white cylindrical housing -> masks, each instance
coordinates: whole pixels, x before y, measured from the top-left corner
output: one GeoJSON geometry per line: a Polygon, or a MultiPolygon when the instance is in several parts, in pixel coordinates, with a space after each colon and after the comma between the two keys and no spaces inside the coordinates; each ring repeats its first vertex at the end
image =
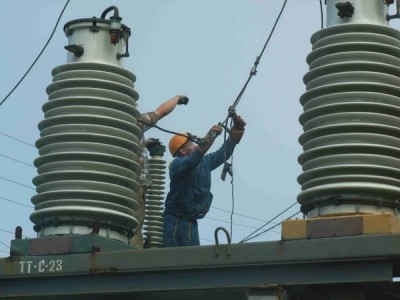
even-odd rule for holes
{"type": "MultiPolygon", "coordinates": [[[[119,42],[114,45],[110,40],[110,21],[105,19],[99,19],[94,18],[90,19],[80,19],[69,22],[64,26],[64,31],[68,39],[68,45],[77,45],[83,47],[84,51],[83,55],[78,57],[73,52],[68,52],[67,63],[82,62],[92,62],[97,63],[110,64],[122,67],[122,60],[117,58],[117,53],[124,54],[126,45],[124,38],[120,38],[119,42]]],[[[123,24],[123,29],[126,28],[123,24]]]]}
{"type": "Polygon", "coordinates": [[[366,24],[388,25],[387,16],[388,9],[383,0],[354,0],[350,1],[342,0],[326,0],[326,11],[327,27],[333,26],[341,24],[366,24]],[[341,18],[338,14],[338,8],[335,6],[339,3],[345,3],[348,2],[354,7],[354,14],[350,17],[341,18]]]}

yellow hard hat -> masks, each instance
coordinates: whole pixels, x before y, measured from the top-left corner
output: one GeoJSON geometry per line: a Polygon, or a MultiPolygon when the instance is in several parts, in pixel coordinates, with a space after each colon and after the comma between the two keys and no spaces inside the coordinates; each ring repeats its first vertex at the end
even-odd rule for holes
{"type": "Polygon", "coordinates": [[[177,152],[188,140],[187,136],[189,135],[185,132],[180,135],[174,135],[171,139],[169,143],[169,148],[170,152],[174,158],[176,156],[177,152]]]}

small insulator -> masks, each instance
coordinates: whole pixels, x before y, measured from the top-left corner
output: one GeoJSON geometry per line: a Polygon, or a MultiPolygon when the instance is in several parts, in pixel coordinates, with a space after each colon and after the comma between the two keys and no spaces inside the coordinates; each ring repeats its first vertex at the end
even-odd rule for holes
{"type": "Polygon", "coordinates": [[[165,187],[166,161],[162,159],[162,157],[165,151],[165,147],[157,139],[151,139],[147,141],[147,147],[151,157],[149,160],[149,173],[151,180],[151,185],[148,187],[146,195],[146,214],[144,223],[145,225],[144,230],[144,234],[148,248],[161,247],[163,246],[163,216],[165,187]]]}

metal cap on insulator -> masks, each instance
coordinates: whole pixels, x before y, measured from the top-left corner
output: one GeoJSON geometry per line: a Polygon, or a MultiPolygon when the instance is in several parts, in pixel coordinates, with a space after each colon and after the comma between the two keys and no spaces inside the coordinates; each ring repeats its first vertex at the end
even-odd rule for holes
{"type": "Polygon", "coordinates": [[[165,152],[166,148],[158,139],[151,138],[146,140],[146,146],[149,151],[151,157],[148,162],[149,164],[149,173],[151,180],[151,185],[148,187],[146,195],[146,209],[144,225],[145,248],[157,248],[163,246],[163,221],[164,197],[166,166],[166,161],[161,158],[165,152]]]}
{"type": "Polygon", "coordinates": [[[149,151],[151,157],[152,156],[163,156],[166,150],[166,147],[157,139],[156,139],[151,138],[146,141],[146,146],[149,151]]]}
{"type": "Polygon", "coordinates": [[[385,1],[379,0],[367,0],[369,1],[361,0],[346,1],[344,0],[326,0],[327,27],[343,24],[373,24],[386,25],[388,24],[387,19],[388,8],[385,1]]]}
{"type": "Polygon", "coordinates": [[[68,45],[64,48],[69,51],[67,59],[67,63],[82,62],[91,62],[109,64],[123,67],[121,58],[129,56],[128,47],[128,41],[131,34],[130,28],[121,23],[122,19],[119,15],[114,15],[107,19],[103,15],[99,18],[94,17],[92,18],[79,19],[71,21],[65,24],[64,31],[68,39],[68,45]]]}

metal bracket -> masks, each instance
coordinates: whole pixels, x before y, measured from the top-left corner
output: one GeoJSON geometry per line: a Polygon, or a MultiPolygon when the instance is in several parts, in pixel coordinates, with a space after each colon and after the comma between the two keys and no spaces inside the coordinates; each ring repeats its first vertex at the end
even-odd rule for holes
{"type": "MultiPolygon", "coordinates": [[[[98,32],[100,31],[100,27],[97,25],[97,21],[93,20],[92,25],[90,27],[90,31],[93,32],[98,32]]],[[[93,18],[95,18],[94,16],[93,18]]]]}
{"type": "Polygon", "coordinates": [[[219,255],[219,244],[218,235],[218,231],[222,230],[226,235],[228,243],[227,248],[227,256],[229,257],[232,255],[231,250],[231,237],[229,233],[226,229],[222,227],[219,227],[215,229],[214,236],[216,245],[214,253],[214,254],[217,258],[219,255]]]}
{"type": "Polygon", "coordinates": [[[81,57],[84,53],[84,48],[82,46],[74,44],[73,44],[71,45],[63,46],[65,47],[63,48],[72,53],[77,57],[81,57]]]}
{"type": "Polygon", "coordinates": [[[118,60],[124,57],[128,57],[130,56],[129,51],[129,38],[131,33],[129,28],[128,28],[122,33],[126,36],[124,37],[125,39],[125,53],[118,53],[117,52],[116,57],[118,60]]]}

